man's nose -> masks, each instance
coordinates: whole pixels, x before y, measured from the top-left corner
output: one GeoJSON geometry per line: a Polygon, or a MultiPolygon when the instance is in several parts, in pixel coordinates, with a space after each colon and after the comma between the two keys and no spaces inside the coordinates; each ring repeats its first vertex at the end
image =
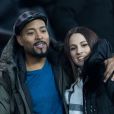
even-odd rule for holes
{"type": "Polygon", "coordinates": [[[38,39],[42,39],[42,34],[41,33],[37,31],[36,34],[35,38],[38,39]]]}

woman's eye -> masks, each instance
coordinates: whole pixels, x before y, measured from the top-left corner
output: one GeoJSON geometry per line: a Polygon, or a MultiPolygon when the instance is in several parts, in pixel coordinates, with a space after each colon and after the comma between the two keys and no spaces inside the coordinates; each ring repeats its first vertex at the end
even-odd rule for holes
{"type": "Polygon", "coordinates": [[[40,31],[43,33],[47,32],[47,30],[45,29],[40,31]]]}
{"type": "Polygon", "coordinates": [[[88,44],[82,44],[82,47],[84,47],[88,46],[88,44]]]}
{"type": "Polygon", "coordinates": [[[69,49],[72,50],[70,51],[77,49],[73,47],[69,49]]]}

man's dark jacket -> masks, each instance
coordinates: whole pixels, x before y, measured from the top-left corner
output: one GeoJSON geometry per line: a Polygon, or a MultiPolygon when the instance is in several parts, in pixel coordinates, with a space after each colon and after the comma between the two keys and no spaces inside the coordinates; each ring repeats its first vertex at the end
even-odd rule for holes
{"type": "MultiPolygon", "coordinates": [[[[23,55],[23,53],[18,46],[17,42],[15,37],[13,38],[10,39],[10,40],[3,51],[3,52],[1,56],[0,67],[0,114],[32,114],[32,104],[31,99],[24,82],[25,82],[26,79],[25,74],[26,70],[25,63],[23,55]]],[[[53,72],[55,77],[55,82],[60,95],[60,97],[63,103],[63,109],[66,109],[65,108],[64,98],[62,98],[64,92],[63,91],[61,86],[63,85],[62,78],[65,74],[62,70],[57,58],[60,59],[58,51],[60,50],[58,49],[57,48],[55,43],[54,45],[51,41],[50,43],[50,47],[51,47],[47,57],[48,61],[51,63],[53,72]]],[[[65,111],[66,110],[64,110],[64,114],[66,114],[65,111]]],[[[37,92],[36,94],[38,94],[37,92]]]]}

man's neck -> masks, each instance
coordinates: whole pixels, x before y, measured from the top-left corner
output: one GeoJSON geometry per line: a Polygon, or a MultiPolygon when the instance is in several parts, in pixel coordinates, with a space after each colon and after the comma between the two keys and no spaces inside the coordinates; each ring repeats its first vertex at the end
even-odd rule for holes
{"type": "Polygon", "coordinates": [[[31,71],[35,70],[40,69],[44,66],[46,60],[45,56],[44,58],[30,58],[32,59],[28,58],[26,60],[26,65],[27,71],[31,71]]]}

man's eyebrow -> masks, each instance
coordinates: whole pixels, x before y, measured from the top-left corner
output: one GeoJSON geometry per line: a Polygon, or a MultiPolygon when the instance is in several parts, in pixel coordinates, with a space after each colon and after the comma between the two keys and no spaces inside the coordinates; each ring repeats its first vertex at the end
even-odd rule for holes
{"type": "Polygon", "coordinates": [[[44,28],[48,28],[46,26],[43,26],[39,27],[40,29],[44,28]]]}

